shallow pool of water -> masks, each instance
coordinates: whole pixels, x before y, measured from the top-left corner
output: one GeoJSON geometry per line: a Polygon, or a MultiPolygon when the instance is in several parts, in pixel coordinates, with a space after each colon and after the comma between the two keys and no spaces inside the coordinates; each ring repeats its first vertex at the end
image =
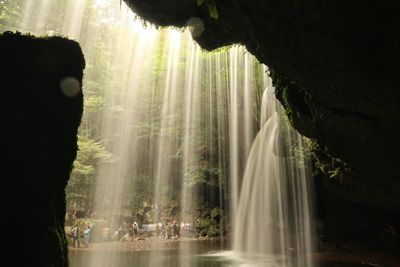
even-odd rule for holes
{"type": "MultiPolygon", "coordinates": [[[[204,242],[191,242],[183,246],[178,243],[174,244],[181,245],[180,249],[148,250],[131,250],[129,246],[109,245],[81,249],[71,250],[69,255],[71,267],[128,267],[132,266],[149,267],[294,267],[281,264],[285,261],[283,257],[275,256],[243,255],[230,251],[222,251],[219,244],[204,242]]],[[[321,267],[360,267],[361,264],[341,262],[325,262],[318,265],[321,267]]]]}
{"type": "Polygon", "coordinates": [[[255,267],[263,266],[268,267],[279,267],[280,265],[269,259],[265,260],[255,259],[240,259],[236,257],[231,257],[230,252],[213,254],[188,254],[177,251],[152,252],[148,251],[120,251],[116,252],[106,251],[81,251],[70,253],[70,267],[106,266],[109,267],[147,266],[156,267],[154,266],[167,267],[167,266],[176,267],[180,266],[183,267],[255,267]]]}

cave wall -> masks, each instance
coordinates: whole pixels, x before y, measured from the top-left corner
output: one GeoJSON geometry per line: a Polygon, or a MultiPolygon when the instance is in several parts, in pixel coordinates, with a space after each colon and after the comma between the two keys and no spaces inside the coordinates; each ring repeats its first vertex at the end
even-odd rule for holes
{"type": "MultiPolygon", "coordinates": [[[[311,0],[162,0],[124,0],[137,15],[157,25],[190,26],[193,38],[205,49],[210,50],[227,45],[241,43],[263,63],[269,66],[276,90],[276,96],[284,106],[294,127],[302,134],[315,140],[316,167],[318,172],[317,179],[323,179],[323,187],[319,187],[321,198],[328,192],[334,196],[321,201],[327,205],[320,210],[333,209],[335,204],[344,201],[343,207],[352,205],[355,213],[361,212],[370,218],[378,214],[385,219],[374,224],[395,223],[400,229],[400,167],[398,163],[399,139],[396,129],[400,122],[400,92],[398,82],[398,63],[400,59],[400,18],[397,13],[396,1],[334,0],[323,1],[311,0]]],[[[349,226],[349,232],[359,227],[349,217],[342,223],[349,226]]],[[[333,213],[337,221],[349,214],[333,213]]]]}
{"type": "Polygon", "coordinates": [[[9,262],[14,266],[68,266],[67,244],[64,231],[65,201],[65,189],[77,150],[77,132],[83,109],[83,96],[81,90],[81,85],[85,63],[79,44],[61,37],[50,37],[38,38],[17,33],[5,32],[0,37],[0,61],[2,66],[0,74],[2,98],[1,112],[2,122],[2,167],[0,201],[2,205],[1,219],[2,241],[5,246],[2,250],[2,263],[9,262]]]}

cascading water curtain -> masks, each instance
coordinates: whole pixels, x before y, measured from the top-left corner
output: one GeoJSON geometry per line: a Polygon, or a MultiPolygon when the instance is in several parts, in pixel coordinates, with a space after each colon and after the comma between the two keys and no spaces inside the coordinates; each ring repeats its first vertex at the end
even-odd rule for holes
{"type": "Polygon", "coordinates": [[[275,98],[271,82],[264,92],[262,107],[261,122],[261,129],[254,142],[247,163],[244,175],[236,221],[236,225],[234,237],[234,251],[244,258],[254,262],[256,266],[285,266],[291,267],[316,266],[311,256],[314,248],[313,238],[314,234],[312,205],[311,201],[312,195],[310,181],[310,166],[303,154],[303,138],[294,130],[290,126],[287,120],[282,107],[275,98]]]}

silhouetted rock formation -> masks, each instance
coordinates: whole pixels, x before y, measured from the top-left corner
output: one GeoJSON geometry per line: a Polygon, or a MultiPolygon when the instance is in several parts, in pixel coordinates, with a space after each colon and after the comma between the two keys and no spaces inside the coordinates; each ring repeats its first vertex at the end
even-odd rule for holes
{"type": "Polygon", "coordinates": [[[2,233],[2,241],[5,246],[2,262],[14,266],[68,266],[67,245],[64,232],[65,198],[64,190],[77,152],[77,132],[83,109],[83,96],[81,92],[81,83],[85,64],[83,55],[78,43],[59,37],[38,38],[7,32],[0,36],[0,60],[2,67],[0,74],[2,97],[2,155],[2,182],[0,195],[2,207],[1,225],[2,233]]]}

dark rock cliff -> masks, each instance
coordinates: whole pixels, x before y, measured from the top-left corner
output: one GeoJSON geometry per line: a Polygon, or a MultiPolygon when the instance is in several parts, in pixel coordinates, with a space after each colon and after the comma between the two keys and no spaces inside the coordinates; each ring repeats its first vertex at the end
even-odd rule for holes
{"type": "MultiPolygon", "coordinates": [[[[301,133],[316,140],[315,153],[318,159],[317,167],[323,174],[319,189],[322,197],[329,191],[340,201],[344,200],[358,208],[363,208],[388,214],[390,219],[378,223],[398,223],[400,211],[400,167],[398,163],[400,144],[396,129],[400,122],[400,92],[398,82],[398,63],[400,59],[400,21],[396,7],[396,1],[361,1],[331,0],[327,1],[307,0],[164,0],[124,0],[139,16],[158,25],[191,26],[194,39],[204,48],[210,50],[222,46],[237,43],[245,45],[249,51],[270,68],[276,88],[276,95],[284,106],[294,127],[301,133]]],[[[347,218],[346,224],[352,225],[352,218],[347,218]]],[[[330,198],[329,203],[334,203],[334,199],[330,198]]]]}
{"type": "Polygon", "coordinates": [[[2,66],[0,74],[2,101],[1,107],[2,127],[2,167],[0,201],[2,205],[1,217],[2,241],[4,245],[2,261],[10,266],[58,266],[68,266],[67,247],[64,230],[65,202],[64,190],[77,152],[77,132],[83,109],[83,96],[81,92],[81,83],[85,64],[83,55],[78,43],[59,37],[38,38],[7,32],[0,36],[0,61],[2,66]]]}

